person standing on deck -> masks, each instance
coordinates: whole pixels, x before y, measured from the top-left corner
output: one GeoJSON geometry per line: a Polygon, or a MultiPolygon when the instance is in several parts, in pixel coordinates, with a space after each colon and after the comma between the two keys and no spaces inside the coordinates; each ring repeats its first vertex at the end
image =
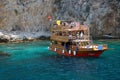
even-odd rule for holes
{"type": "Polygon", "coordinates": [[[72,34],[70,32],[69,37],[70,43],[72,40],[72,34]]]}
{"type": "Polygon", "coordinates": [[[79,32],[77,32],[76,37],[76,39],[79,39],[79,32]]]}
{"type": "Polygon", "coordinates": [[[80,33],[80,38],[83,39],[83,32],[80,33]]]}

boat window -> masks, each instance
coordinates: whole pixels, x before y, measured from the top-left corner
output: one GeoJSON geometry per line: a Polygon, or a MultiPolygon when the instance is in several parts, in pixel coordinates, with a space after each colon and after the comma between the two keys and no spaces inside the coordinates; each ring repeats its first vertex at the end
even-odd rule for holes
{"type": "Polygon", "coordinates": [[[53,44],[57,44],[57,41],[52,41],[53,44]]]}
{"type": "Polygon", "coordinates": [[[89,43],[87,42],[82,42],[80,43],[84,46],[89,45],[89,43]]]}
{"type": "Polygon", "coordinates": [[[54,33],[54,31],[51,32],[54,33]]]}
{"type": "Polygon", "coordinates": [[[71,44],[75,46],[77,44],[74,42],[71,44]]]}
{"type": "Polygon", "coordinates": [[[75,36],[77,34],[74,32],[72,32],[72,35],[75,36]]]}
{"type": "Polygon", "coordinates": [[[59,36],[62,36],[62,32],[59,32],[59,36]]]}
{"type": "Polygon", "coordinates": [[[61,32],[62,36],[64,36],[66,34],[63,32],[61,32]]]}
{"type": "Polygon", "coordinates": [[[61,44],[63,47],[65,43],[63,42],[61,44]]]}
{"type": "Polygon", "coordinates": [[[53,35],[57,35],[58,33],[54,31],[52,33],[53,35]]]}
{"type": "Polygon", "coordinates": [[[57,44],[61,45],[62,43],[61,42],[57,42],[57,44]]]}

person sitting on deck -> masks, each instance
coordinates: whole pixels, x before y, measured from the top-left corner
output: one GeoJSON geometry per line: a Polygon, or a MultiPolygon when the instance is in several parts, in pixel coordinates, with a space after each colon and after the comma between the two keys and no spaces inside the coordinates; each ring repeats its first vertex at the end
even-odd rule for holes
{"type": "Polygon", "coordinates": [[[80,22],[76,22],[76,27],[80,27],[80,22]]]}
{"type": "Polygon", "coordinates": [[[56,28],[57,26],[57,24],[54,24],[53,27],[56,28]]]}
{"type": "Polygon", "coordinates": [[[70,24],[70,28],[72,28],[76,26],[75,22],[71,22],[70,24]]]}

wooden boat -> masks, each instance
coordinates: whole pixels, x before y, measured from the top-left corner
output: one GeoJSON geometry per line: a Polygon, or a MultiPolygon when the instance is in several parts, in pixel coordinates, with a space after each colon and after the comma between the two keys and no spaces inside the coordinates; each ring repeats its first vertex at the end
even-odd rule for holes
{"type": "Polygon", "coordinates": [[[50,36],[51,42],[49,47],[49,51],[50,50],[57,53],[61,55],[69,56],[82,57],[99,57],[102,53],[103,52],[106,50],[107,50],[107,45],[105,44],[93,44],[93,42],[90,37],[90,33],[89,26],[85,25],[80,25],[80,23],[79,22],[65,21],[61,21],[57,22],[56,20],[56,23],[52,25],[51,30],[51,38],[50,36]]]}

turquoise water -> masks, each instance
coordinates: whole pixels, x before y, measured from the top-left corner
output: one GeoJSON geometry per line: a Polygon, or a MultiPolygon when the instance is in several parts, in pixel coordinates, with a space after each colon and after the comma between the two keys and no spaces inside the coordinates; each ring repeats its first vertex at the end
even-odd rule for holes
{"type": "Polygon", "coordinates": [[[103,53],[99,58],[82,58],[68,57],[60,56],[48,50],[49,42],[50,41],[39,41],[35,42],[30,42],[15,44],[8,44],[0,45],[0,51],[2,51],[10,54],[12,56],[5,57],[1,56],[0,59],[0,80],[120,80],[120,75],[119,77],[120,71],[120,41],[94,41],[97,43],[103,43],[108,44],[109,48],[111,48],[111,50],[108,50],[103,53]]]}

